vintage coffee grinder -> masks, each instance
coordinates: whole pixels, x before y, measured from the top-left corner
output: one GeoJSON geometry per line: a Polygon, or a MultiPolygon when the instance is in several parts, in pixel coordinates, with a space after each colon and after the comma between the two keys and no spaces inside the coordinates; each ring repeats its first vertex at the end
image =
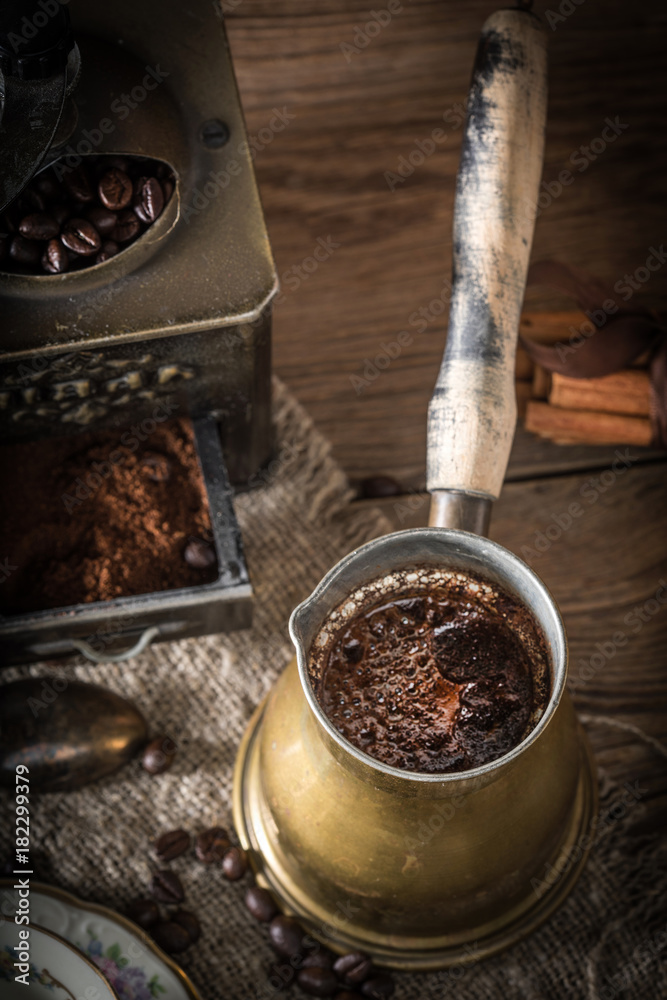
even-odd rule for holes
{"type": "Polygon", "coordinates": [[[12,202],[39,169],[57,161],[73,168],[87,156],[122,155],[148,157],[167,165],[174,177],[174,192],[161,215],[140,238],[107,262],[62,274],[0,273],[0,425],[3,442],[126,427],[150,416],[157,403],[167,401],[192,418],[208,498],[220,574],[214,584],[0,619],[0,657],[6,662],[23,662],[80,649],[87,653],[86,638],[109,622],[120,622],[111,648],[126,653],[152,641],[246,626],[250,620],[251,590],[231,501],[229,480],[242,486],[270,455],[270,312],[277,281],[262,214],[221,12],[211,0],[115,0],[102,4],[73,0],[64,7],[55,0],[13,0],[3,4],[0,28],[0,210],[12,202]]]}

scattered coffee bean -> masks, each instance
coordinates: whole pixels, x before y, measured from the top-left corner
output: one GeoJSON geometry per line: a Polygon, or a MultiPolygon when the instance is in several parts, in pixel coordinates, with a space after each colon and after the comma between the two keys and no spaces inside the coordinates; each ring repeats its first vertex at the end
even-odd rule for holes
{"type": "Polygon", "coordinates": [[[114,212],[102,206],[93,206],[85,213],[85,217],[95,228],[102,237],[109,235],[115,227],[117,223],[117,214],[114,212]]]}
{"type": "Polygon", "coordinates": [[[62,273],[68,270],[69,264],[69,259],[67,251],[59,239],[53,239],[48,242],[42,258],[42,266],[45,271],[53,274],[62,273]]]}
{"type": "Polygon", "coordinates": [[[245,897],[245,903],[248,909],[255,919],[261,922],[267,922],[271,921],[278,911],[277,907],[270,893],[265,889],[258,886],[250,886],[246,892],[245,897]]]}
{"type": "Polygon", "coordinates": [[[182,855],[189,849],[191,841],[190,833],[182,829],[176,829],[163,833],[154,843],[154,851],[159,861],[168,862],[182,855]]]}
{"type": "Polygon", "coordinates": [[[64,224],[61,236],[62,243],[72,252],[86,256],[96,253],[101,248],[101,237],[93,225],[85,219],[74,218],[69,220],[64,224]]]}
{"type": "Polygon", "coordinates": [[[117,255],[120,249],[117,243],[110,240],[106,240],[102,244],[101,248],[95,259],[96,264],[102,263],[117,255]]]}
{"type": "Polygon", "coordinates": [[[222,861],[225,855],[232,845],[227,832],[224,828],[218,827],[213,827],[204,831],[197,836],[195,846],[196,857],[202,862],[206,864],[210,864],[222,861]]]}
{"type": "Polygon", "coordinates": [[[133,190],[132,182],[127,173],[117,167],[113,167],[100,178],[98,186],[98,192],[100,199],[105,207],[114,211],[118,211],[127,207],[131,202],[133,190]]]}
{"type": "Polygon", "coordinates": [[[154,874],[151,883],[150,890],[153,897],[159,902],[170,904],[181,903],[184,899],[184,890],[180,879],[177,874],[168,869],[158,871],[154,874]]]}
{"type": "Polygon", "coordinates": [[[329,969],[318,967],[301,968],[297,975],[297,982],[300,988],[309,995],[319,997],[331,997],[338,991],[339,983],[333,971],[329,969]]]}
{"type": "Polygon", "coordinates": [[[243,877],[248,867],[248,861],[246,853],[242,848],[232,846],[226,853],[223,858],[222,865],[223,873],[226,878],[231,881],[236,881],[243,877]]]}
{"type": "Polygon", "coordinates": [[[170,462],[165,456],[154,453],[146,453],[141,460],[141,472],[150,480],[157,483],[165,482],[170,479],[171,469],[170,462]]]}
{"type": "Polygon", "coordinates": [[[145,898],[140,898],[131,903],[126,911],[126,915],[143,929],[149,929],[159,922],[160,918],[160,913],[158,905],[153,899],[145,898]]]}
{"type": "Polygon", "coordinates": [[[377,498],[393,496],[402,494],[404,490],[398,482],[393,477],[382,475],[378,475],[363,479],[360,484],[360,492],[362,498],[377,498]]]}
{"type": "Polygon", "coordinates": [[[116,225],[110,235],[113,240],[118,243],[123,243],[128,242],[137,236],[141,228],[140,221],[134,212],[130,209],[125,209],[119,213],[116,225]]]}
{"type": "Polygon", "coordinates": [[[170,738],[166,736],[158,736],[151,741],[146,747],[143,753],[142,760],[142,765],[147,772],[154,775],[165,773],[172,766],[176,753],[176,746],[170,738]]]}
{"type": "Polygon", "coordinates": [[[133,206],[136,214],[143,223],[152,223],[157,219],[163,210],[165,199],[162,187],[159,180],[154,177],[141,177],[136,181],[133,206]]]}
{"type": "Polygon", "coordinates": [[[83,165],[79,166],[66,172],[63,177],[63,182],[70,195],[74,200],[85,203],[90,202],[94,200],[95,194],[87,170],[83,165]]]}
{"type": "Polygon", "coordinates": [[[271,921],[269,931],[271,944],[278,953],[288,958],[301,954],[303,944],[304,932],[301,926],[295,919],[280,914],[271,921]]]}
{"type": "Polygon", "coordinates": [[[38,212],[25,216],[19,224],[19,232],[26,238],[32,240],[50,240],[58,236],[60,227],[57,221],[51,216],[45,213],[38,212]]]}
{"type": "Polygon", "coordinates": [[[392,978],[388,973],[377,973],[371,978],[365,981],[361,987],[361,992],[364,997],[372,998],[372,1000],[386,1000],[393,995],[395,989],[395,985],[392,978]]]}
{"type": "Polygon", "coordinates": [[[9,252],[10,258],[17,264],[23,266],[32,268],[41,262],[41,250],[39,244],[35,241],[27,239],[20,235],[16,235],[12,240],[9,252]]]}
{"type": "Polygon", "coordinates": [[[305,955],[300,963],[303,968],[316,967],[329,969],[333,969],[335,961],[337,956],[326,948],[319,946],[315,951],[305,955]]]}
{"type": "Polygon", "coordinates": [[[339,957],[335,962],[333,967],[335,972],[345,985],[356,986],[362,983],[371,976],[374,970],[372,962],[368,956],[360,952],[352,952],[339,957]]]}
{"type": "Polygon", "coordinates": [[[169,954],[177,954],[187,949],[192,942],[189,934],[187,930],[179,924],[173,921],[167,921],[159,923],[152,928],[151,935],[156,944],[169,954]]]}
{"type": "Polygon", "coordinates": [[[191,943],[195,943],[201,935],[201,926],[199,920],[195,914],[189,911],[179,910],[172,914],[172,921],[185,929],[189,935],[191,943]]]}
{"type": "Polygon", "coordinates": [[[214,550],[210,544],[199,538],[193,538],[188,543],[184,551],[184,559],[192,568],[203,569],[212,566],[216,561],[216,555],[214,550]]]}

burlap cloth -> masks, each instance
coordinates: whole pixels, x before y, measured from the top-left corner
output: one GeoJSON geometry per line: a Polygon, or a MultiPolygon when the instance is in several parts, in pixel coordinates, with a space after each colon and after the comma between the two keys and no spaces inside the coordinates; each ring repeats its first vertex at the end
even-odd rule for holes
{"type": "MultiPolygon", "coordinates": [[[[135,660],[119,665],[94,666],[80,660],[9,670],[2,681],[25,675],[60,674],[102,684],[127,697],[143,711],[154,731],[167,733],[178,745],[178,758],[171,772],[152,778],[135,762],[116,774],[77,793],[33,796],[31,830],[38,868],[52,882],[88,900],[122,909],[129,900],[145,893],[152,867],[148,846],[159,832],[181,826],[195,832],[213,824],[231,825],[230,797],[234,756],[250,715],[293,654],[286,627],[290,612],[313,588],[325,572],[353,547],[390,529],[380,512],[351,509],[347,481],[305,412],[279,383],[274,384],[274,408],[278,455],[262,488],[238,499],[237,510],[257,599],[253,630],[154,646],[135,660]]],[[[623,786],[626,781],[664,766],[665,750],[638,731],[623,732],[629,765],[605,763],[616,721],[589,717],[585,722],[598,757],[601,783],[601,829],[582,878],[567,902],[545,926],[522,943],[498,957],[433,975],[398,975],[396,997],[412,1000],[454,996],[463,1000],[486,998],[644,998],[652,1000],[667,996],[667,937],[665,852],[655,838],[642,834],[642,819],[650,794],[640,783],[633,798],[623,786]]],[[[244,882],[233,884],[189,856],[172,862],[186,886],[187,906],[200,915],[204,929],[201,941],[182,956],[182,964],[206,1000],[244,1000],[264,991],[272,955],[265,928],[256,924],[243,905],[244,882]]],[[[13,816],[3,795],[2,854],[9,857],[13,816]]]]}

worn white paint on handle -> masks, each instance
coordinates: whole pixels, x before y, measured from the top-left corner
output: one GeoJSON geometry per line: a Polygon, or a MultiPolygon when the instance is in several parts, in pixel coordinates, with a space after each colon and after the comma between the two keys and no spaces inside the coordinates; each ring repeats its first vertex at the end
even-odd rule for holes
{"type": "Polygon", "coordinates": [[[497,498],[502,486],[516,424],[514,377],[515,352],[542,169],[546,112],[546,36],[536,17],[524,10],[499,10],[488,19],[483,28],[473,74],[457,184],[453,233],[453,288],[446,350],[429,410],[428,427],[428,490],[458,490],[497,498]]]}

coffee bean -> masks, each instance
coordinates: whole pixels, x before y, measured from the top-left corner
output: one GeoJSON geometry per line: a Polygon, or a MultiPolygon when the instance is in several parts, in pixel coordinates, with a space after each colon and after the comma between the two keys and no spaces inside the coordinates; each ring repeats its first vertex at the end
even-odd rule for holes
{"type": "Polygon", "coordinates": [[[282,915],[272,918],[269,929],[270,940],[274,950],[285,957],[290,958],[300,954],[303,946],[304,932],[299,923],[291,917],[282,915]]]}
{"type": "Polygon", "coordinates": [[[69,259],[67,251],[59,239],[53,239],[49,241],[42,257],[42,266],[45,271],[55,274],[67,271],[69,267],[69,259]]]}
{"type": "Polygon", "coordinates": [[[35,241],[27,239],[20,235],[16,235],[12,240],[9,251],[10,258],[16,263],[22,266],[29,267],[34,267],[41,263],[41,250],[39,246],[35,241]]]}
{"type": "Polygon", "coordinates": [[[213,547],[203,540],[198,538],[193,538],[188,543],[183,553],[186,563],[194,568],[201,569],[207,568],[215,564],[216,560],[216,555],[213,547]]]}
{"type": "Polygon", "coordinates": [[[398,482],[393,477],[382,475],[378,475],[362,479],[360,486],[360,491],[362,498],[377,498],[393,496],[403,494],[404,490],[398,482]]]}
{"type": "Polygon", "coordinates": [[[85,214],[87,219],[96,229],[102,237],[107,236],[112,232],[117,223],[117,216],[115,212],[101,206],[92,206],[85,214]]]}
{"type": "Polygon", "coordinates": [[[364,997],[372,998],[372,1000],[385,1000],[393,995],[395,989],[395,985],[392,978],[389,974],[380,972],[376,974],[371,978],[365,981],[361,988],[361,992],[364,997]]]}
{"type": "Polygon", "coordinates": [[[197,858],[202,862],[206,864],[210,864],[222,861],[226,853],[230,849],[231,845],[226,829],[219,827],[213,827],[202,832],[196,837],[195,850],[197,858]]]}
{"type": "Polygon", "coordinates": [[[174,921],[166,921],[158,924],[152,929],[151,934],[154,940],[159,947],[169,954],[177,954],[182,952],[188,948],[192,942],[187,930],[174,921]]]}
{"type": "Polygon", "coordinates": [[[165,482],[170,479],[171,467],[169,461],[165,456],[154,453],[146,453],[140,460],[141,472],[150,480],[157,483],[165,482]]]}
{"type": "Polygon", "coordinates": [[[180,879],[177,874],[168,869],[164,869],[154,873],[150,886],[150,890],[153,897],[159,902],[170,904],[181,903],[184,899],[184,890],[180,879]]]}
{"type": "Polygon", "coordinates": [[[140,232],[141,226],[139,219],[132,210],[128,209],[120,212],[118,218],[117,223],[110,235],[113,240],[118,243],[124,243],[130,241],[140,232]]]}
{"type": "Polygon", "coordinates": [[[80,165],[74,169],[67,171],[63,177],[63,182],[70,195],[77,201],[84,203],[88,203],[94,200],[95,193],[90,181],[87,171],[83,165],[80,165]]]}
{"type": "Polygon", "coordinates": [[[132,200],[133,188],[132,182],[127,173],[117,167],[113,167],[100,178],[98,185],[98,193],[101,201],[106,208],[116,211],[126,208],[132,200]]]}
{"type": "Polygon", "coordinates": [[[360,984],[370,977],[374,970],[372,962],[364,953],[358,952],[352,952],[339,957],[335,962],[333,968],[340,979],[347,985],[355,986],[360,984]]]}
{"type": "Polygon", "coordinates": [[[168,862],[182,855],[189,849],[191,842],[191,838],[189,833],[182,829],[176,829],[171,831],[166,832],[156,839],[154,843],[154,851],[159,861],[168,862]]]}
{"type": "Polygon", "coordinates": [[[67,219],[71,217],[72,211],[70,206],[63,204],[57,204],[51,210],[51,214],[59,226],[62,226],[67,219]]]}
{"type": "Polygon", "coordinates": [[[60,227],[56,220],[50,215],[43,213],[34,213],[24,217],[19,224],[19,231],[25,238],[33,240],[49,240],[57,237],[60,227]]]}
{"type": "Polygon", "coordinates": [[[172,765],[176,754],[176,746],[170,738],[166,736],[158,736],[149,743],[144,750],[142,758],[142,765],[147,772],[154,775],[162,774],[168,770],[172,765]]]}
{"type": "Polygon", "coordinates": [[[131,903],[126,911],[126,915],[143,929],[149,929],[159,922],[160,918],[160,911],[158,905],[153,899],[145,898],[139,898],[131,903]]]}
{"type": "Polygon", "coordinates": [[[312,967],[310,968],[302,968],[297,975],[297,982],[300,988],[309,995],[319,997],[331,997],[337,992],[339,985],[336,976],[331,969],[312,967]]]}
{"type": "Polygon", "coordinates": [[[248,867],[248,859],[245,851],[241,848],[233,846],[229,849],[223,857],[222,866],[224,876],[231,881],[236,881],[243,877],[248,867]]]}
{"type": "Polygon", "coordinates": [[[79,218],[72,218],[65,223],[61,236],[62,243],[75,253],[85,256],[97,253],[101,246],[101,239],[99,233],[89,221],[79,218]]]}
{"type": "Polygon", "coordinates": [[[316,967],[329,969],[333,969],[337,956],[326,948],[322,946],[318,946],[316,950],[304,956],[301,962],[302,968],[316,967]]]}
{"type": "Polygon", "coordinates": [[[248,909],[255,919],[261,922],[270,922],[279,911],[270,893],[265,889],[255,885],[248,888],[245,895],[245,903],[248,909]]]}
{"type": "Polygon", "coordinates": [[[120,248],[119,248],[118,244],[110,240],[106,240],[102,244],[101,248],[95,259],[95,264],[103,263],[110,259],[118,254],[120,248]]]}
{"type": "Polygon", "coordinates": [[[189,935],[191,943],[195,943],[201,935],[201,926],[199,920],[195,914],[189,911],[179,910],[172,914],[172,921],[185,929],[189,935]]]}
{"type": "Polygon", "coordinates": [[[31,183],[45,201],[50,202],[58,201],[62,198],[63,192],[62,186],[50,170],[46,169],[35,176],[31,183]]]}
{"type": "Polygon", "coordinates": [[[133,206],[136,214],[143,223],[152,223],[158,218],[164,208],[164,194],[158,179],[153,177],[141,177],[136,181],[133,206]]]}

